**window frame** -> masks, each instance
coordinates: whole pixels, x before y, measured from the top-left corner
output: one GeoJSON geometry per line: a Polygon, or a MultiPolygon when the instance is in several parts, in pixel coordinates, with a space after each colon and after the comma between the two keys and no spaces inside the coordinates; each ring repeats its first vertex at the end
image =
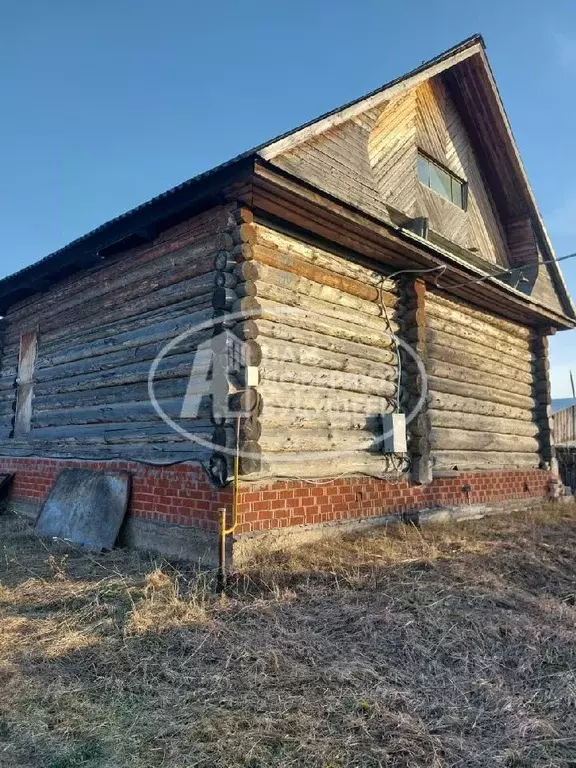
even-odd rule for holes
{"type": "MultiPolygon", "coordinates": [[[[417,157],[417,178],[419,183],[459,209],[466,212],[468,208],[468,183],[449,169],[423,151],[418,148],[417,157]],[[431,168],[435,168],[450,179],[450,197],[432,185],[431,168]],[[461,203],[454,200],[454,183],[459,184],[460,197],[461,203]],[[422,166],[425,162],[428,180],[423,179],[422,166]]],[[[442,187],[441,182],[437,185],[442,187]]],[[[439,179],[443,178],[439,174],[439,179]]]]}

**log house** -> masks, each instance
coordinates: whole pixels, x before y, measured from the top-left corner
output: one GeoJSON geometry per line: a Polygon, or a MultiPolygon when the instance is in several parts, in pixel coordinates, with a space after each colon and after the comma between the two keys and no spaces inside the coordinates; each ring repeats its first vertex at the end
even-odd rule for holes
{"type": "Polygon", "coordinates": [[[124,469],[132,474],[133,488],[123,539],[130,544],[184,557],[215,559],[217,510],[232,503],[233,455],[240,440],[236,543],[266,531],[372,518],[437,506],[544,496],[555,469],[547,347],[549,334],[576,326],[576,316],[531,190],[479,36],[474,36],[384,87],[184,183],[104,225],[0,283],[2,349],[0,362],[0,472],[16,473],[9,503],[12,509],[35,515],[62,466],[124,469]],[[386,451],[381,434],[388,414],[408,416],[406,451],[386,451]],[[150,400],[150,370],[156,359],[152,388],[164,421],[150,400]],[[238,342],[242,348],[236,364],[230,368],[230,352],[238,342]]]}

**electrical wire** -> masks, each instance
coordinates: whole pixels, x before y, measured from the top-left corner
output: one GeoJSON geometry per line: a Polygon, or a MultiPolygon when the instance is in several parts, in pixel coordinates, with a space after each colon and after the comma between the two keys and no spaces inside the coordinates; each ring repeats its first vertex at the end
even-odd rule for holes
{"type": "Polygon", "coordinates": [[[492,278],[496,278],[536,266],[557,263],[576,257],[576,253],[561,257],[549,260],[530,262],[515,267],[511,267],[496,273],[488,275],[485,275],[479,278],[466,280],[459,283],[442,286],[436,280],[436,286],[442,288],[451,289],[467,285],[477,284],[492,278]]]}

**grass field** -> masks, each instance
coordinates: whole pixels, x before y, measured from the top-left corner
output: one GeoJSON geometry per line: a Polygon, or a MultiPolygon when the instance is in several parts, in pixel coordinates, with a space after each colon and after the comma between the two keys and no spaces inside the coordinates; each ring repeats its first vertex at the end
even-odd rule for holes
{"type": "Polygon", "coordinates": [[[475,522],[418,529],[396,526],[263,558],[236,576],[226,597],[214,596],[209,576],[121,550],[94,558],[64,544],[38,541],[25,523],[1,517],[0,606],[0,766],[47,768],[105,767],[226,768],[360,768],[424,766],[439,768],[576,766],[576,506],[564,504],[475,522]]]}

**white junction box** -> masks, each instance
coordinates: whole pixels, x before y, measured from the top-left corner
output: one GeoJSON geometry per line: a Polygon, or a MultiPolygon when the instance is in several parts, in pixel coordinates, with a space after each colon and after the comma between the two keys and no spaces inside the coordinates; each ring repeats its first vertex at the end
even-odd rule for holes
{"type": "Polygon", "coordinates": [[[382,452],[387,453],[403,454],[407,452],[406,423],[405,414],[401,413],[387,413],[381,415],[383,431],[382,452]]]}

